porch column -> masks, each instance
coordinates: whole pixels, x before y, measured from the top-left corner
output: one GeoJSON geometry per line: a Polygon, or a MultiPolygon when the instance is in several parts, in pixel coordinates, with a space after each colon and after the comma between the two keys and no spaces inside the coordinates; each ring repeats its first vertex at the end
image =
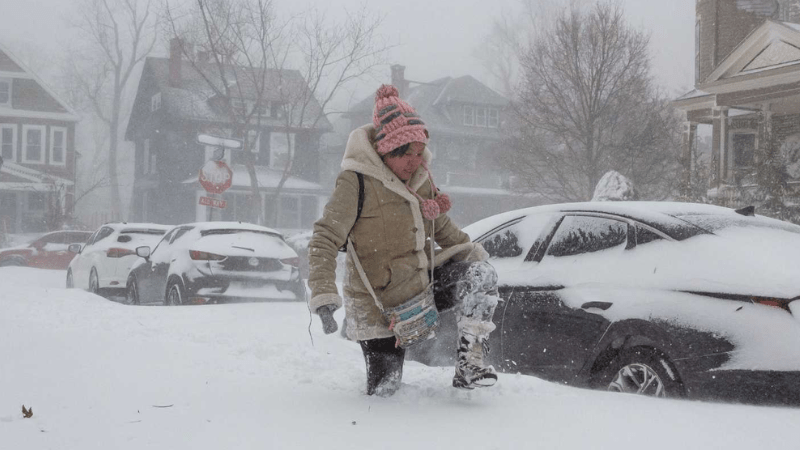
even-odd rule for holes
{"type": "Polygon", "coordinates": [[[682,142],[682,148],[680,162],[682,166],[682,178],[679,190],[681,197],[685,199],[691,198],[692,190],[692,177],[694,156],[696,153],[696,138],[697,122],[688,121],[684,122],[682,142]]]}
{"type": "Polygon", "coordinates": [[[759,186],[766,189],[768,195],[779,195],[780,185],[780,170],[777,152],[775,147],[773,128],[772,113],[769,103],[762,106],[761,110],[758,114],[758,131],[755,157],[756,175],[756,181],[759,186]]]}
{"type": "Polygon", "coordinates": [[[729,163],[731,159],[728,154],[728,108],[724,107],[719,107],[713,109],[712,126],[712,147],[709,188],[718,188],[724,183],[728,183],[729,171],[729,163]]]}

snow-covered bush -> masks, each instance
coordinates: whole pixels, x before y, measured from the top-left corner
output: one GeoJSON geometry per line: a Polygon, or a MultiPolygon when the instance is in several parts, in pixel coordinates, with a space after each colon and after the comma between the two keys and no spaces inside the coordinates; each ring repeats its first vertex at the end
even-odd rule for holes
{"type": "Polygon", "coordinates": [[[629,201],[638,199],[633,183],[627,178],[618,172],[612,170],[606,173],[599,181],[595,188],[592,201],[629,201]]]}

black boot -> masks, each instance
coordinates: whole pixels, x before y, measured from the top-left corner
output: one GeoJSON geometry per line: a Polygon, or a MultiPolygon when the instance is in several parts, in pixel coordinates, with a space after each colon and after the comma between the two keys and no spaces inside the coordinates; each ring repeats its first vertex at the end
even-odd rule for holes
{"type": "Polygon", "coordinates": [[[405,352],[403,348],[395,347],[396,337],[376,339],[359,341],[365,358],[367,375],[367,385],[366,394],[387,397],[392,395],[400,388],[405,352]]]}

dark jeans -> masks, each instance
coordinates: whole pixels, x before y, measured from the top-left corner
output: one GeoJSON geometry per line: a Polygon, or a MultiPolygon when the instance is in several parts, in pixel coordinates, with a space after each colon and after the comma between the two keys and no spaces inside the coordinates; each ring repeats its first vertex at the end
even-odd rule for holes
{"type": "MultiPolygon", "coordinates": [[[[396,337],[383,338],[359,341],[365,360],[367,372],[367,395],[390,395],[399,388],[405,356],[405,348],[395,347],[396,337]]],[[[437,308],[441,313],[453,309],[459,302],[455,288],[457,282],[463,279],[472,262],[450,262],[434,269],[434,300],[437,308]]]]}

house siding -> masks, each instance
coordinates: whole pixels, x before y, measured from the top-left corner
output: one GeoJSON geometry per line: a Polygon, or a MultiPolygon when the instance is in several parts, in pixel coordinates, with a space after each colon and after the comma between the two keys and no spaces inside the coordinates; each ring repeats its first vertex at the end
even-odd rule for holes
{"type": "Polygon", "coordinates": [[[12,87],[12,102],[13,108],[22,110],[44,112],[55,112],[66,113],[67,111],[44,89],[34,80],[30,79],[20,79],[18,78],[13,80],[12,87]]]}
{"type": "Polygon", "coordinates": [[[24,70],[15,62],[4,52],[0,50],[0,71],[17,72],[24,73],[24,70]]]}
{"type": "Polygon", "coordinates": [[[3,162],[8,163],[0,175],[0,226],[3,232],[40,232],[62,226],[60,220],[47,222],[46,217],[50,215],[64,220],[73,212],[75,197],[76,167],[77,156],[75,134],[77,118],[73,117],[67,107],[56,98],[30,74],[25,71],[10,55],[0,49],[0,71],[6,72],[4,78],[11,78],[11,97],[10,108],[4,108],[4,113],[0,117],[0,124],[13,126],[15,136],[13,156],[3,162]],[[41,141],[42,163],[24,160],[26,129],[42,131],[41,141]],[[63,162],[55,163],[52,158],[53,132],[55,127],[65,132],[63,162]],[[66,217],[48,210],[56,204],[53,195],[57,195],[66,217]],[[52,188],[47,186],[52,177],[72,182],[62,187],[52,184],[52,188]],[[45,202],[45,210],[39,209],[30,203],[35,196],[45,202]],[[34,118],[24,117],[32,112],[45,116],[50,115],[55,116],[50,118],[34,118]],[[24,173],[26,177],[19,177],[19,173],[24,173]]]}

